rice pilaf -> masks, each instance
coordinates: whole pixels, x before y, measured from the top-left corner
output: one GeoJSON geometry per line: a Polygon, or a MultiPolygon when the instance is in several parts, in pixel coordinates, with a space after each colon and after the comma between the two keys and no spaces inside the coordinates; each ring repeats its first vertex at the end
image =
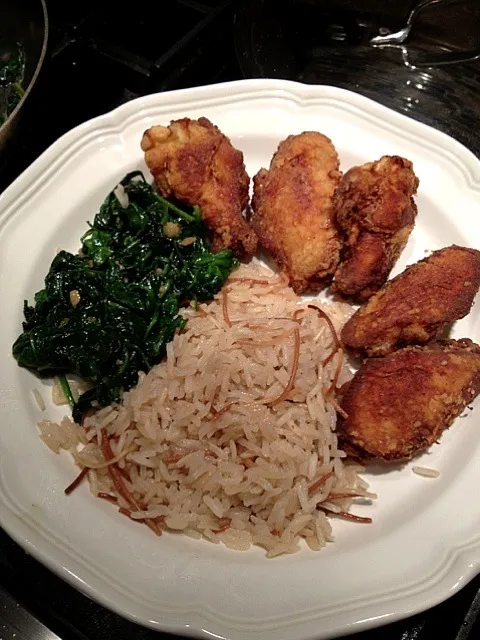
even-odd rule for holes
{"type": "Polygon", "coordinates": [[[241,266],[232,274],[223,289],[212,302],[182,310],[188,324],[167,347],[167,358],[145,375],[141,372],[137,386],[123,395],[121,404],[103,408],[85,419],[83,427],[66,418],[58,425],[45,420],[39,425],[41,438],[53,451],[69,450],[88,481],[92,493],[115,504],[124,515],[147,524],[158,535],[164,530],[182,531],[193,538],[204,538],[236,550],[247,550],[252,544],[265,548],[268,557],[296,552],[303,538],[312,550],[319,550],[334,538],[327,514],[334,513],[360,522],[370,520],[348,513],[354,497],[373,498],[359,474],[361,467],[348,461],[337,443],[334,389],[352,377],[335,336],[351,313],[349,305],[309,303],[297,297],[282,278],[263,268],[241,266]]]}

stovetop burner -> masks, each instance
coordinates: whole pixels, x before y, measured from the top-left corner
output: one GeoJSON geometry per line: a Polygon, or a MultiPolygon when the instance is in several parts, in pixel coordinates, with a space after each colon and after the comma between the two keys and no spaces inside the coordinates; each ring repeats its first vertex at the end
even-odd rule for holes
{"type": "Polygon", "coordinates": [[[155,92],[208,84],[241,78],[242,74],[237,64],[233,40],[232,0],[169,0],[167,9],[162,1],[138,0],[126,11],[112,0],[83,0],[79,2],[66,2],[62,0],[48,0],[50,26],[49,58],[46,62],[36,89],[33,104],[22,124],[20,133],[11,144],[0,168],[0,192],[44,150],[61,135],[77,125],[134,98],[155,92]]]}

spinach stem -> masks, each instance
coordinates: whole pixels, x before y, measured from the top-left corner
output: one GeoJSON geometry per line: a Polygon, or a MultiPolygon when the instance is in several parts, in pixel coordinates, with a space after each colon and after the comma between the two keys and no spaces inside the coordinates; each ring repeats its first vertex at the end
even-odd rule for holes
{"type": "Polygon", "coordinates": [[[69,383],[65,375],[61,373],[58,377],[62,390],[64,394],[67,399],[70,406],[74,407],[75,403],[69,383]]]}
{"type": "Polygon", "coordinates": [[[18,93],[20,97],[20,98],[24,96],[25,91],[19,82],[14,82],[13,85],[18,93]]]}
{"type": "Polygon", "coordinates": [[[172,211],[177,215],[183,219],[188,220],[186,221],[193,222],[198,219],[193,215],[187,213],[187,212],[183,211],[167,200],[157,194],[156,196],[166,207],[172,211]]]}

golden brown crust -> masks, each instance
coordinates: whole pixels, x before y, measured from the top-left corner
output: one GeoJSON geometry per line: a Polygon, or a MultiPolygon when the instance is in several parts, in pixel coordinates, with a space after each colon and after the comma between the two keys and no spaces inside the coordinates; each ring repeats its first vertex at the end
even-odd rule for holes
{"type": "Polygon", "coordinates": [[[185,118],[176,121],[172,121],[168,127],[160,126],[153,126],[145,132],[141,143],[147,165],[153,174],[157,187],[164,197],[173,197],[189,205],[200,205],[204,222],[213,233],[212,250],[216,252],[225,249],[232,249],[237,257],[250,256],[256,252],[258,238],[242,214],[248,203],[249,178],[246,172],[243,160],[243,154],[232,146],[228,138],[206,118],[195,120],[185,118]]]}
{"type": "Polygon", "coordinates": [[[468,339],[436,342],[423,347],[408,347],[383,358],[374,358],[364,363],[346,388],[342,390],[341,406],[348,416],[345,420],[340,417],[337,427],[341,444],[348,455],[362,460],[381,459],[386,461],[407,460],[420,453],[436,441],[480,391],[480,347],[468,339]]]}
{"type": "Polygon", "coordinates": [[[383,288],[361,307],[356,312],[343,327],[341,337],[344,345],[357,353],[362,353],[371,356],[385,355],[403,346],[410,344],[424,344],[437,337],[446,326],[468,314],[480,285],[480,251],[453,245],[434,252],[428,257],[410,266],[403,272],[385,284],[383,288]]]}
{"type": "Polygon", "coordinates": [[[261,169],[254,179],[253,214],[251,223],[257,234],[261,243],[270,253],[281,270],[288,276],[290,284],[298,294],[308,289],[316,290],[325,284],[325,279],[333,274],[339,259],[340,241],[334,220],[332,198],[340,177],[338,156],[332,143],[328,138],[317,132],[306,132],[290,136],[280,144],[271,162],[269,170],[261,169]]]}
{"type": "Polygon", "coordinates": [[[384,156],[378,161],[351,168],[343,177],[335,193],[334,202],[337,223],[344,233],[346,251],[336,272],[332,290],[343,296],[365,301],[383,285],[404,247],[413,228],[417,210],[413,197],[418,187],[418,180],[415,175],[410,161],[398,156],[384,156]]]}

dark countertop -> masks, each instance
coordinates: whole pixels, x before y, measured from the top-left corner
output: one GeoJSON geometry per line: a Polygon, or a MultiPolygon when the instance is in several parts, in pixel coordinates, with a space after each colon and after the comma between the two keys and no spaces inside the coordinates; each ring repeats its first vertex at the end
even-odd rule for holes
{"type": "MultiPolygon", "coordinates": [[[[332,85],[356,91],[424,123],[444,131],[461,142],[476,154],[480,156],[480,139],[476,134],[480,111],[480,61],[432,68],[416,68],[405,64],[405,53],[400,46],[373,49],[369,42],[371,37],[378,34],[380,25],[394,32],[404,26],[409,7],[415,4],[407,0],[392,2],[381,0],[286,0],[278,4],[275,0],[252,0],[242,4],[236,15],[236,43],[240,65],[245,77],[275,77],[301,81],[307,83],[332,85]]],[[[476,0],[451,0],[421,12],[405,44],[411,65],[433,53],[449,51],[468,51],[480,46],[480,3],[476,0]]]]}

